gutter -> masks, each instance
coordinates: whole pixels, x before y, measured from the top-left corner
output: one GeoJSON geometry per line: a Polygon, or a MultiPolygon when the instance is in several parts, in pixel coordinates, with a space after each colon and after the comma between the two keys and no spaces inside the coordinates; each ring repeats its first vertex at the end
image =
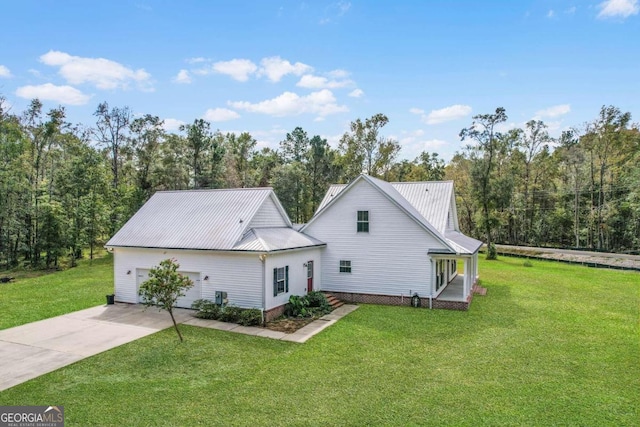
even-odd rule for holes
{"type": "Polygon", "coordinates": [[[262,264],[262,305],[261,309],[262,317],[262,322],[264,325],[266,318],[265,320],[266,297],[266,259],[267,255],[263,253],[258,256],[262,264]]]}

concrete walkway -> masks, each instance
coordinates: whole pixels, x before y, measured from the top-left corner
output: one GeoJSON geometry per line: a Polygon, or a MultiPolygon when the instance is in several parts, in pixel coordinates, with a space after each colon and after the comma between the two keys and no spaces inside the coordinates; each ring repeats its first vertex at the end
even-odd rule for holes
{"type": "MultiPolygon", "coordinates": [[[[60,316],[31,323],[0,331],[0,391],[75,362],[151,334],[171,326],[172,322],[167,313],[151,308],[145,311],[143,306],[121,304],[106,306],[99,306],[60,316]]],[[[183,322],[191,318],[192,310],[175,309],[176,321],[183,322]]]]}
{"type": "Polygon", "coordinates": [[[332,312],[306,325],[300,329],[290,334],[271,330],[260,327],[250,327],[242,326],[237,324],[205,319],[193,318],[182,323],[189,325],[220,330],[286,341],[299,343],[303,343],[326,328],[330,326],[340,319],[358,308],[358,306],[346,304],[338,308],[332,312]]]}
{"type": "MultiPolygon", "coordinates": [[[[31,323],[0,331],[0,391],[50,372],[85,358],[119,346],[172,326],[171,320],[167,313],[153,308],[144,309],[141,305],[118,304],[106,306],[99,306],[31,323]]],[[[175,309],[174,314],[177,322],[197,326],[293,342],[302,343],[359,307],[354,305],[345,305],[291,334],[274,331],[258,327],[246,327],[235,324],[195,318],[192,310],[175,309]]]]}

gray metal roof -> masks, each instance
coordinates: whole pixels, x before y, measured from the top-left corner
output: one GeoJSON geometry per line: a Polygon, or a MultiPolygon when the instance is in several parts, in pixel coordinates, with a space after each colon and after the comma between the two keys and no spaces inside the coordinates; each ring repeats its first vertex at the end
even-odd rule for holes
{"type": "Polygon", "coordinates": [[[413,206],[420,212],[422,216],[438,230],[442,233],[446,232],[447,216],[451,202],[451,198],[453,191],[453,181],[439,181],[437,182],[412,182],[392,183],[391,185],[413,206]]]}
{"type": "Polygon", "coordinates": [[[458,253],[473,254],[482,243],[459,232],[447,230],[447,217],[453,198],[453,181],[411,182],[391,183],[365,175],[362,175],[348,185],[344,184],[332,184],[320,204],[314,216],[318,215],[328,206],[332,203],[343,190],[354,183],[359,179],[365,179],[380,190],[404,210],[419,223],[434,234],[438,238],[452,251],[458,253]]]}
{"type": "Polygon", "coordinates": [[[457,231],[449,230],[445,232],[445,237],[451,245],[455,248],[457,253],[473,254],[482,246],[483,242],[467,236],[457,231]]]}
{"type": "Polygon", "coordinates": [[[226,189],[156,192],[140,209],[107,243],[106,247],[141,247],[187,249],[232,250],[244,234],[251,220],[268,197],[272,197],[286,221],[290,223],[276,196],[271,188],[253,188],[249,189],[226,189]]]}
{"type": "Polygon", "coordinates": [[[255,251],[268,252],[318,246],[326,246],[326,244],[305,234],[299,232],[291,228],[281,227],[275,228],[254,228],[248,231],[244,237],[239,243],[235,245],[234,250],[243,251],[255,251]]]}

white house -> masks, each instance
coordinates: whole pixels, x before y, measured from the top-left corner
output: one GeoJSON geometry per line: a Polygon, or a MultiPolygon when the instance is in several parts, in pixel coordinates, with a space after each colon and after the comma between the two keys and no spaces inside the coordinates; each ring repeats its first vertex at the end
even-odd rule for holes
{"type": "Polygon", "coordinates": [[[418,295],[423,306],[457,309],[466,309],[471,301],[473,287],[478,276],[477,263],[481,242],[463,235],[459,229],[453,181],[390,183],[362,174],[348,185],[332,185],[312,218],[300,231],[326,243],[322,258],[322,289],[345,301],[393,304],[409,304],[411,296],[418,295]],[[458,277],[458,264],[465,273],[458,277]]]}
{"type": "Polygon", "coordinates": [[[177,304],[188,308],[197,298],[215,300],[226,293],[228,303],[245,308],[258,308],[264,311],[267,320],[280,316],[290,295],[305,295],[310,290],[328,291],[344,301],[395,304],[409,304],[412,296],[417,295],[423,306],[460,309],[468,308],[477,276],[477,256],[481,242],[463,235],[459,230],[452,182],[389,183],[362,174],[348,185],[332,185],[312,219],[298,231],[294,229],[287,215],[271,188],[158,192],[107,242],[106,248],[114,253],[115,301],[138,303],[138,286],[147,279],[149,270],[164,259],[173,258],[180,264],[180,271],[190,277],[195,285],[177,304]],[[459,262],[464,267],[462,276],[457,274],[459,262]]]}
{"type": "Polygon", "coordinates": [[[267,320],[281,315],[290,295],[301,295],[312,289],[321,287],[321,250],[326,244],[293,229],[290,220],[271,188],[180,191],[157,192],[105,245],[114,255],[115,300],[120,302],[139,303],[138,288],[148,277],[148,271],[163,259],[174,258],[180,265],[180,272],[189,276],[195,286],[178,302],[177,306],[189,308],[194,301],[200,298],[214,300],[225,292],[229,303],[245,308],[258,308],[263,310],[267,320]]]}

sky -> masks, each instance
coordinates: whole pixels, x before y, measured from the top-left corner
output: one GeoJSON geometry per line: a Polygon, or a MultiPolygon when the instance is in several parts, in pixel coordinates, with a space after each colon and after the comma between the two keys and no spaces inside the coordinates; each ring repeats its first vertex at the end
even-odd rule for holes
{"type": "Polygon", "coordinates": [[[552,136],[595,119],[602,105],[614,105],[640,120],[640,0],[572,1],[557,0],[505,1],[315,1],[156,1],[144,0],[97,2],[39,0],[0,0],[0,92],[14,113],[21,113],[36,96],[48,109],[63,105],[69,122],[92,126],[97,105],[105,100],[111,107],[129,107],[134,115],[153,114],[164,120],[166,130],[177,132],[179,125],[202,117],[222,132],[251,132],[260,147],[274,147],[298,125],[310,135],[322,135],[334,148],[352,120],[383,113],[390,119],[380,134],[401,142],[400,158],[413,159],[422,151],[437,152],[446,162],[467,143],[459,140],[460,130],[471,125],[473,115],[490,113],[503,106],[510,119],[500,128],[521,127],[530,119],[544,120],[552,136]]]}

